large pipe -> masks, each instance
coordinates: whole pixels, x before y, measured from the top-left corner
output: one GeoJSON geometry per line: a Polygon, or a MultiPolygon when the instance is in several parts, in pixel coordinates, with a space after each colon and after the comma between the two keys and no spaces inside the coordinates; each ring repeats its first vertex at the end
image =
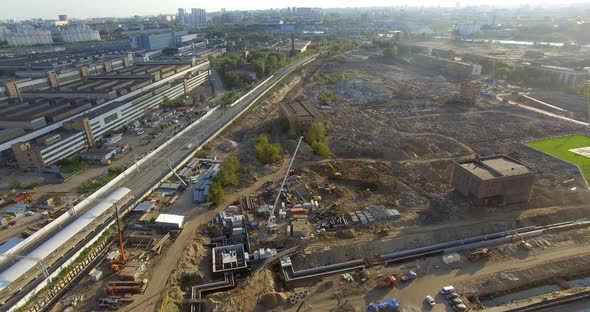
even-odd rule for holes
{"type": "MultiPolygon", "coordinates": [[[[510,230],[458,240],[386,254],[378,256],[385,264],[410,260],[421,257],[426,257],[453,252],[469,250],[484,247],[488,247],[512,242],[514,233],[519,233],[521,238],[529,238],[539,236],[548,231],[563,230],[589,225],[590,221],[574,222],[574,220],[542,226],[529,226],[516,229],[510,230]]],[[[287,282],[314,278],[325,275],[329,275],[352,270],[365,268],[365,259],[355,260],[307,269],[295,271],[292,265],[282,268],[284,277],[287,282]]]]}

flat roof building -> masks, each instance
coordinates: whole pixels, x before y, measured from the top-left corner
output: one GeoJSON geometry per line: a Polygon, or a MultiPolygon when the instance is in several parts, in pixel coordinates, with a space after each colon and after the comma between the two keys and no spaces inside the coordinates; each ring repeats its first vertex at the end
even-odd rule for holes
{"type": "Polygon", "coordinates": [[[290,127],[295,129],[299,127],[309,127],[314,122],[320,119],[320,114],[314,107],[299,100],[287,103],[281,103],[280,108],[280,114],[282,118],[288,119],[290,127]]]}
{"type": "Polygon", "coordinates": [[[454,162],[451,176],[451,182],[456,190],[472,201],[477,204],[509,204],[529,201],[533,186],[536,176],[536,172],[530,167],[521,162],[507,156],[499,156],[479,157],[475,159],[463,162],[454,162]]]}
{"type": "Polygon", "coordinates": [[[61,160],[93,147],[96,142],[112,131],[132,123],[149,111],[157,108],[164,98],[174,98],[184,94],[206,81],[210,73],[208,61],[202,60],[198,62],[151,63],[113,68],[98,75],[88,76],[62,84],[58,79],[54,81],[54,86],[47,88],[40,87],[34,90],[26,90],[26,86],[20,86],[16,91],[23,98],[11,97],[0,100],[0,129],[19,129],[20,137],[6,131],[6,139],[0,142],[0,152],[5,154],[11,152],[22,170],[35,170],[47,168],[61,160]]]}

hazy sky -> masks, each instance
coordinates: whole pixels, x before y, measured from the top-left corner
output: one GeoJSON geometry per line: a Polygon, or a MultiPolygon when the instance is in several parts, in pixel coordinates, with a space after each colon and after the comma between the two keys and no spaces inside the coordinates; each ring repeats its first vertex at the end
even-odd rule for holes
{"type": "Polygon", "coordinates": [[[15,19],[19,20],[35,17],[56,19],[58,14],[66,14],[72,17],[82,18],[91,17],[120,17],[136,15],[148,15],[164,13],[172,14],[176,12],[178,8],[203,8],[209,11],[217,11],[223,7],[229,10],[248,9],[282,8],[291,6],[304,7],[349,7],[392,6],[408,4],[414,6],[453,6],[458,2],[462,5],[492,4],[497,5],[514,5],[527,3],[534,4],[547,3],[560,4],[576,2],[588,3],[589,0],[481,0],[466,0],[460,1],[438,0],[366,0],[362,1],[354,0],[289,0],[285,1],[267,0],[252,0],[248,1],[238,0],[203,1],[187,0],[0,0],[0,19],[15,19]]]}

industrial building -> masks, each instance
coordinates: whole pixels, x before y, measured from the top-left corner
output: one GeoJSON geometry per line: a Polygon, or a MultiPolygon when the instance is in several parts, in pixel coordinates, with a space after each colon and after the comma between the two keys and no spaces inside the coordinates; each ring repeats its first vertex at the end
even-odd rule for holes
{"type": "Polygon", "coordinates": [[[4,160],[10,149],[20,168],[27,170],[44,169],[63,159],[92,147],[111,130],[115,130],[133,122],[148,111],[155,108],[166,98],[173,98],[185,94],[208,79],[210,73],[209,64],[206,60],[196,58],[191,61],[169,61],[144,63],[132,65],[126,57],[115,62],[110,61],[95,65],[91,68],[87,66],[80,67],[76,72],[64,71],[61,75],[51,70],[46,77],[22,82],[6,83],[0,91],[4,92],[5,97],[0,97],[0,129],[17,129],[26,133],[15,138],[7,132],[8,140],[0,142],[0,152],[4,153],[4,160]]]}
{"type": "Polygon", "coordinates": [[[280,108],[280,114],[281,118],[286,118],[289,122],[290,127],[294,129],[301,127],[309,127],[315,121],[319,120],[320,115],[314,107],[305,103],[301,101],[297,100],[297,101],[286,103],[281,103],[280,108]]]}
{"type": "Polygon", "coordinates": [[[474,79],[480,76],[482,68],[481,65],[462,62],[457,61],[445,58],[441,58],[434,56],[423,54],[416,54],[413,56],[415,65],[428,71],[432,71],[445,77],[450,80],[460,82],[474,79]]]}
{"type": "Polygon", "coordinates": [[[451,175],[451,182],[455,189],[474,203],[486,205],[491,204],[497,204],[501,205],[525,202],[529,201],[536,176],[536,172],[530,167],[519,161],[504,155],[499,156],[479,157],[472,160],[461,162],[454,162],[451,175]]]}
{"type": "Polygon", "coordinates": [[[53,71],[55,72],[57,81],[61,84],[74,80],[79,79],[83,76],[103,74],[105,71],[105,63],[110,63],[110,68],[114,70],[129,65],[132,56],[130,52],[120,49],[96,49],[88,51],[66,51],[30,54],[17,55],[9,57],[0,57],[0,68],[8,68],[14,70],[16,79],[9,79],[0,84],[0,93],[5,92],[7,82],[16,82],[20,90],[33,90],[47,88],[49,87],[48,74],[53,71]],[[18,78],[28,78],[28,80],[18,78]]]}
{"type": "Polygon", "coordinates": [[[524,65],[527,69],[539,75],[546,76],[550,77],[564,85],[573,86],[585,83],[590,77],[590,72],[583,70],[577,70],[569,68],[555,66],[541,65],[536,65],[532,64],[530,65],[524,65]]]}

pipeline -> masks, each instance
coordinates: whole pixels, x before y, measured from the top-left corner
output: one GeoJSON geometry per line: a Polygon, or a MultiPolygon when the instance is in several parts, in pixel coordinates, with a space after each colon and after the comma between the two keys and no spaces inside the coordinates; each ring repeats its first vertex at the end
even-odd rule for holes
{"type": "MultiPolygon", "coordinates": [[[[550,232],[570,230],[590,225],[590,221],[568,221],[548,225],[538,226],[530,226],[479,236],[421,247],[408,250],[385,254],[375,257],[382,261],[384,265],[403,262],[426,257],[430,257],[452,252],[457,252],[484,247],[489,247],[512,242],[514,233],[518,233],[523,238],[537,237],[550,232]]],[[[365,259],[358,259],[349,261],[329,265],[295,271],[292,263],[281,268],[285,281],[290,282],[306,280],[353,270],[364,269],[367,265],[365,259]]]]}

